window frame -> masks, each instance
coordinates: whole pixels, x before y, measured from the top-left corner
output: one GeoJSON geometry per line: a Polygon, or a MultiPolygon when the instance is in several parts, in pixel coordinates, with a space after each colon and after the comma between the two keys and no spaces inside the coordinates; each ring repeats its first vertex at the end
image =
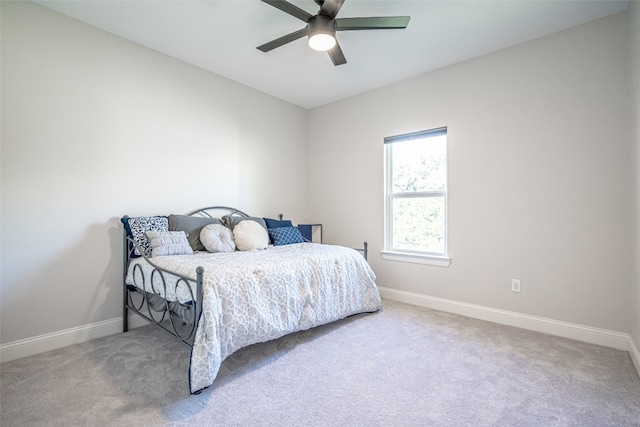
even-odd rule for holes
{"type": "Polygon", "coordinates": [[[448,267],[451,261],[449,256],[448,239],[448,160],[448,137],[447,126],[393,136],[384,138],[384,214],[384,249],[381,253],[382,257],[387,260],[425,264],[448,267]],[[433,137],[446,136],[445,151],[445,190],[406,192],[393,193],[392,171],[393,155],[392,144],[396,142],[403,142],[433,137]],[[397,199],[409,199],[414,198],[425,199],[432,197],[444,198],[443,230],[444,238],[444,245],[443,252],[417,251],[398,249],[393,249],[393,201],[397,199]]]}

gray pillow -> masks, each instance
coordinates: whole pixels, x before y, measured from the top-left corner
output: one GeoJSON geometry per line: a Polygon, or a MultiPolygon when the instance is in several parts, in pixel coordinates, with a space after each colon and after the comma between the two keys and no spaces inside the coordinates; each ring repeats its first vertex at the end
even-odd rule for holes
{"type": "Polygon", "coordinates": [[[200,233],[203,227],[210,224],[221,224],[221,221],[217,219],[183,215],[173,215],[173,214],[168,217],[169,230],[174,231],[183,231],[186,233],[189,244],[194,251],[202,251],[206,250],[204,245],[200,240],[200,233]]]}
{"type": "Polygon", "coordinates": [[[193,250],[188,243],[186,235],[183,231],[168,231],[158,232],[150,231],[145,233],[149,241],[152,251],[151,253],[152,257],[160,256],[193,254],[193,250]]]}
{"type": "Polygon", "coordinates": [[[256,222],[262,226],[267,231],[266,221],[262,218],[258,217],[252,217],[234,216],[226,215],[222,217],[223,224],[233,231],[236,225],[242,221],[247,220],[251,220],[256,222]]]}

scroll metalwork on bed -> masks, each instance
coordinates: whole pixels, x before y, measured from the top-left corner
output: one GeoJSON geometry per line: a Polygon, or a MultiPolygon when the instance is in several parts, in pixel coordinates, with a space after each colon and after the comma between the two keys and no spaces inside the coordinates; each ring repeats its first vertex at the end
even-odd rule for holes
{"type": "Polygon", "coordinates": [[[144,255],[140,257],[152,267],[151,274],[145,274],[139,262],[134,264],[131,270],[130,284],[126,284],[126,277],[133,254],[136,248],[140,249],[132,239],[125,235],[125,250],[129,252],[125,259],[125,267],[124,272],[125,278],[123,332],[128,331],[127,310],[131,310],[151,323],[158,326],[188,346],[192,345],[201,311],[201,304],[203,293],[202,287],[204,270],[201,266],[195,270],[196,277],[189,277],[172,272],[155,265],[152,260],[144,255]],[[182,298],[167,298],[168,295],[188,295],[182,298]]]}

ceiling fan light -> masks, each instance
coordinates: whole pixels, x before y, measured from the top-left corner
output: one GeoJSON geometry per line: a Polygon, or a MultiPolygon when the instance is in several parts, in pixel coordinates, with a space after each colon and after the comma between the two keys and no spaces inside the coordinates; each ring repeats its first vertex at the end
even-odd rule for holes
{"type": "Polygon", "coordinates": [[[335,23],[333,19],[327,16],[320,14],[311,18],[308,23],[308,43],[311,48],[318,51],[327,51],[331,49],[336,45],[335,32],[335,23]]]}
{"type": "Polygon", "coordinates": [[[328,33],[321,32],[317,32],[309,35],[308,43],[311,48],[317,51],[326,51],[331,49],[335,46],[336,42],[335,38],[332,34],[328,33]]]}

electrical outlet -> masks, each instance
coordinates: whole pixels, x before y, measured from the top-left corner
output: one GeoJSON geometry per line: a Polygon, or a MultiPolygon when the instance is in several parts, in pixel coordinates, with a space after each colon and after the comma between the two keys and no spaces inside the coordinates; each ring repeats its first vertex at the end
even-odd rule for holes
{"type": "Polygon", "coordinates": [[[512,279],[511,282],[511,288],[512,292],[515,292],[520,293],[521,291],[521,280],[519,279],[512,279]]]}

